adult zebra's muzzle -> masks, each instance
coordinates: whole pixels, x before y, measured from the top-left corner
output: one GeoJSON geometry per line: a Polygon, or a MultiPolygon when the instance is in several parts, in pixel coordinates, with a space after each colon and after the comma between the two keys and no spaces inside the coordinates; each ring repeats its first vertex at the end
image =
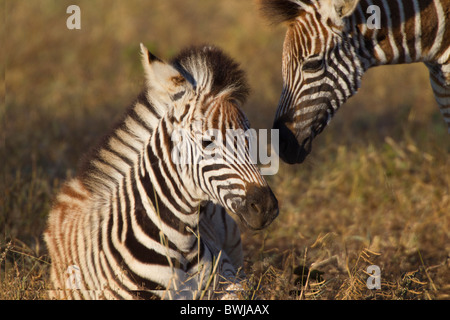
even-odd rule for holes
{"type": "Polygon", "coordinates": [[[252,184],[247,187],[246,198],[238,208],[236,208],[235,212],[248,227],[255,230],[259,230],[265,228],[270,225],[273,220],[278,216],[279,211],[278,206],[278,202],[270,187],[266,186],[263,187],[252,184]]]}
{"type": "Polygon", "coordinates": [[[289,164],[293,164],[302,163],[305,159],[307,155],[311,152],[313,138],[312,134],[303,136],[297,136],[293,127],[293,123],[286,117],[281,117],[274,121],[273,129],[279,129],[279,135],[280,139],[279,144],[279,157],[285,162],[289,164]]]}

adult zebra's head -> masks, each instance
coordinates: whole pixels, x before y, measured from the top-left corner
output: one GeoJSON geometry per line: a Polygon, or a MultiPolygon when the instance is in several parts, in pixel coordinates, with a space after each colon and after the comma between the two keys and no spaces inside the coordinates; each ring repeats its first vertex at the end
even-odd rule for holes
{"type": "Polygon", "coordinates": [[[239,216],[246,225],[253,229],[260,229],[269,225],[278,214],[278,202],[250,155],[248,134],[249,126],[248,120],[240,108],[248,93],[248,87],[243,72],[235,62],[220,50],[211,46],[202,46],[185,49],[169,63],[164,62],[151,54],[146,48],[141,46],[148,85],[148,97],[153,105],[163,106],[166,111],[159,122],[152,137],[152,142],[166,179],[183,182],[183,186],[176,186],[187,193],[173,195],[180,198],[180,202],[187,199],[191,203],[210,201],[220,204],[230,212],[239,216]]]}
{"type": "Polygon", "coordinates": [[[274,122],[274,128],[280,130],[280,157],[287,163],[301,163],[311,150],[312,140],[323,130],[339,107],[344,102],[357,91],[362,73],[361,63],[349,41],[348,22],[346,18],[352,14],[360,0],[261,0],[263,13],[278,22],[287,22],[288,28],[284,42],[282,63],[283,88],[274,122]]]}

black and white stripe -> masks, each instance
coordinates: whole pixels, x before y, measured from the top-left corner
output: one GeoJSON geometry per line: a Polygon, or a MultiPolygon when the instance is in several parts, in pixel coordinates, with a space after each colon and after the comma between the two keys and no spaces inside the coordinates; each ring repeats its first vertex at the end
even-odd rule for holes
{"type": "Polygon", "coordinates": [[[51,278],[56,290],[54,296],[58,298],[116,299],[153,298],[198,298],[212,277],[233,283],[243,262],[239,229],[226,211],[236,214],[250,228],[258,229],[266,227],[278,214],[277,201],[258,169],[251,161],[247,147],[233,153],[223,144],[216,141],[204,141],[212,129],[226,134],[227,130],[249,130],[247,119],[240,109],[248,91],[243,73],[235,62],[218,49],[210,46],[189,48],[181,53],[170,63],[166,63],[154,56],[142,45],[143,63],[146,75],[147,87],[112,131],[88,157],[78,176],[63,187],[50,213],[45,237],[52,260],[51,278]],[[178,131],[183,133],[183,143],[177,159],[172,156],[178,142],[173,141],[173,134],[178,131]],[[205,156],[208,149],[227,156],[225,161],[205,156]],[[66,273],[68,269],[77,274],[75,279],[66,273]]]}
{"type": "Polygon", "coordinates": [[[280,129],[280,157],[288,163],[301,163],[311,150],[312,140],[324,129],[338,109],[349,97],[355,94],[360,85],[361,77],[367,69],[379,65],[424,62],[429,69],[432,88],[444,119],[450,129],[450,0],[332,0],[328,1],[314,0],[261,0],[264,12],[277,22],[287,21],[288,26],[283,53],[283,79],[284,85],[274,123],[274,128],[280,129]],[[374,14],[371,5],[379,9],[379,28],[372,25],[374,14]]]}

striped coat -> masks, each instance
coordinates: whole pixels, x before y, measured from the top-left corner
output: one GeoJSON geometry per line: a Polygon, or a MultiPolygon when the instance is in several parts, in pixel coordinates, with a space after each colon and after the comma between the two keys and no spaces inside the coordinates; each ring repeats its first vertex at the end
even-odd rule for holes
{"type": "Polygon", "coordinates": [[[263,12],[276,22],[286,21],[288,28],[284,44],[282,62],[283,87],[273,127],[280,130],[280,158],[289,163],[301,163],[311,150],[313,138],[321,133],[342,104],[359,89],[362,76],[367,69],[379,65],[423,62],[429,69],[431,85],[438,105],[450,132],[450,0],[445,0],[261,0],[263,12]]]}
{"type": "Polygon", "coordinates": [[[52,261],[51,276],[54,287],[53,296],[57,298],[110,299],[140,299],[144,298],[183,299],[200,298],[206,290],[230,287],[239,282],[239,271],[243,262],[239,230],[235,222],[228,216],[227,211],[236,215],[251,229],[265,228],[278,214],[277,201],[258,169],[250,160],[248,146],[241,147],[240,152],[225,147],[226,136],[216,141],[211,135],[211,131],[222,133],[249,129],[248,121],[240,108],[246,97],[248,91],[243,72],[234,61],[217,48],[209,46],[195,47],[184,50],[168,64],[141,47],[146,81],[146,87],[119,122],[87,158],[77,177],[66,183],[57,196],[49,217],[45,238],[52,261]],[[183,133],[182,143],[173,138],[178,131],[183,133]],[[217,157],[208,156],[212,149],[217,157]]]}

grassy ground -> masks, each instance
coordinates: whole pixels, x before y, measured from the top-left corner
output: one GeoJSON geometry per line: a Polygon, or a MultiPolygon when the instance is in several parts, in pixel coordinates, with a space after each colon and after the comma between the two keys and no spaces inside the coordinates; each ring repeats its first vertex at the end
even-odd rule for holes
{"type": "MultiPolygon", "coordinates": [[[[1,129],[0,157],[3,169],[0,190],[0,299],[44,299],[48,285],[49,260],[42,237],[51,200],[63,180],[75,174],[79,159],[89,146],[108,128],[140,91],[143,81],[138,52],[139,42],[143,42],[160,57],[167,59],[187,44],[210,42],[222,47],[243,65],[253,90],[245,111],[256,128],[270,128],[281,89],[281,49],[284,33],[283,26],[270,26],[257,14],[254,2],[237,0],[141,1],[98,0],[94,1],[6,0],[1,10],[7,22],[2,34],[6,48],[2,53],[5,84],[0,89],[6,100],[0,111],[1,129]],[[75,3],[81,7],[83,29],[73,32],[66,28],[66,7],[75,3]]],[[[278,174],[268,179],[280,203],[280,216],[267,230],[257,233],[243,230],[246,259],[246,272],[253,285],[262,289],[260,297],[270,299],[450,299],[450,293],[450,233],[450,140],[431,92],[425,67],[417,65],[382,67],[371,70],[364,76],[361,91],[341,108],[329,127],[314,142],[312,153],[304,164],[293,166],[281,164],[278,174]],[[368,290],[366,285],[368,265],[378,265],[381,273],[381,290],[368,290]]]]}

